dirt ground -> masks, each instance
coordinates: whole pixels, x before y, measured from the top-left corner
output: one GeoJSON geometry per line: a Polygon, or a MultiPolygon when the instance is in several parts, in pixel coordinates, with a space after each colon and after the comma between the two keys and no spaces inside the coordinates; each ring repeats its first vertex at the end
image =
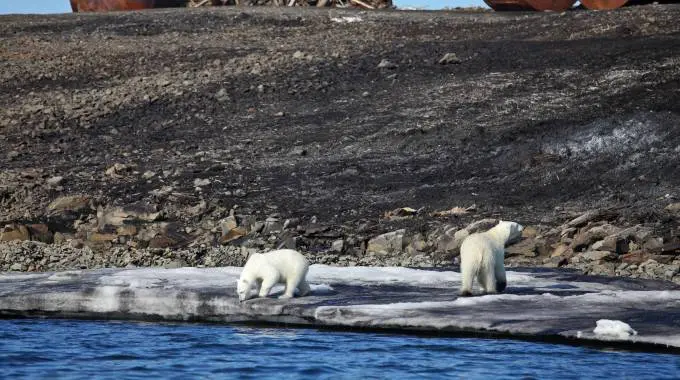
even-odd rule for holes
{"type": "Polygon", "coordinates": [[[530,224],[556,224],[580,212],[595,208],[618,208],[628,223],[665,222],[661,210],[680,196],[680,6],[649,5],[604,12],[531,13],[378,11],[365,12],[330,9],[235,8],[176,9],[126,13],[0,16],[0,222],[35,222],[43,219],[49,202],[63,195],[86,194],[104,205],[123,205],[144,201],[166,211],[168,219],[201,222],[185,210],[202,205],[205,213],[237,207],[244,213],[305,218],[352,226],[401,206],[439,210],[476,205],[475,217],[494,216],[530,224]]]}

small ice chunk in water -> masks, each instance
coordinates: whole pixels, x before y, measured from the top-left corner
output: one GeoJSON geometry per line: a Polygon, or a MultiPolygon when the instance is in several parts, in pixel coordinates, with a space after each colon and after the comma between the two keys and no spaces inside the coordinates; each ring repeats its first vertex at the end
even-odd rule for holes
{"type": "Polygon", "coordinates": [[[630,325],[622,321],[616,320],[601,319],[596,322],[596,328],[593,330],[594,334],[604,336],[621,339],[626,339],[633,335],[637,335],[637,331],[633,330],[630,325]]]}

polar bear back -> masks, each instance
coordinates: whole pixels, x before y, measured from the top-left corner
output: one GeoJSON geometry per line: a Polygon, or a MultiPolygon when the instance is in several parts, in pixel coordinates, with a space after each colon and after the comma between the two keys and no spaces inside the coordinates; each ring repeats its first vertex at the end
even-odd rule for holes
{"type": "Polygon", "coordinates": [[[489,258],[489,255],[493,255],[497,256],[500,254],[504,254],[504,248],[505,240],[496,234],[491,234],[489,230],[485,232],[477,233],[468,236],[463,242],[460,249],[461,255],[464,253],[474,254],[476,259],[478,254],[479,256],[478,260],[482,262],[489,258]]]}
{"type": "Polygon", "coordinates": [[[266,275],[264,272],[276,271],[280,280],[284,280],[300,273],[306,273],[308,269],[309,265],[307,261],[303,255],[296,251],[291,249],[282,249],[264,253],[255,253],[249,258],[244,267],[243,273],[252,273],[259,278],[266,275]]]}

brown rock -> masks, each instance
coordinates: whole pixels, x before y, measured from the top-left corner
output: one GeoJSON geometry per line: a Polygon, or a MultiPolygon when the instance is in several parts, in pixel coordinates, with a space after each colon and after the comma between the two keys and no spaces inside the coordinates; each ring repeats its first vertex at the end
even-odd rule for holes
{"type": "Polygon", "coordinates": [[[138,230],[136,226],[132,225],[124,225],[116,228],[116,234],[119,236],[134,236],[137,234],[138,230]]]}
{"type": "Polygon", "coordinates": [[[505,257],[520,256],[534,257],[538,257],[537,246],[537,242],[533,239],[524,239],[518,243],[508,246],[505,250],[505,257]]]}
{"type": "Polygon", "coordinates": [[[646,253],[642,251],[638,250],[639,251],[634,251],[623,255],[620,257],[621,261],[630,264],[640,264],[648,259],[649,259],[649,254],[646,253]]]}
{"type": "Polygon", "coordinates": [[[238,227],[238,224],[235,216],[231,215],[226,218],[220,223],[220,226],[222,230],[222,235],[225,235],[230,231],[238,227]]]}
{"type": "Polygon", "coordinates": [[[71,196],[66,196],[58,198],[48,205],[47,210],[50,215],[67,214],[80,214],[87,213],[91,210],[90,203],[91,200],[89,196],[81,195],[75,195],[71,196]]]}
{"type": "Polygon", "coordinates": [[[220,243],[224,245],[232,241],[242,237],[246,235],[247,233],[246,229],[241,227],[237,227],[227,231],[227,233],[223,235],[222,235],[220,239],[220,243]]]}
{"type": "Polygon", "coordinates": [[[14,223],[4,227],[0,232],[0,241],[13,241],[17,240],[22,241],[30,240],[30,234],[29,230],[26,226],[14,223]]]}
{"type": "Polygon", "coordinates": [[[576,251],[578,251],[588,247],[599,240],[602,240],[608,236],[615,234],[621,230],[616,227],[609,224],[604,224],[580,232],[575,236],[572,244],[572,248],[576,251]]]}
{"type": "Polygon", "coordinates": [[[396,231],[386,233],[375,237],[369,240],[367,248],[367,252],[372,253],[383,254],[398,253],[402,252],[403,246],[403,239],[405,232],[404,228],[396,231]]]}
{"type": "Polygon", "coordinates": [[[100,229],[107,225],[116,226],[121,226],[125,224],[148,223],[156,221],[160,219],[161,213],[157,211],[156,207],[153,205],[142,203],[137,203],[122,207],[113,207],[107,208],[99,207],[97,211],[97,222],[100,229]]]}
{"type": "Polygon", "coordinates": [[[522,238],[535,238],[538,234],[538,230],[534,227],[530,226],[525,226],[522,232],[522,238]]]}
{"type": "Polygon", "coordinates": [[[551,257],[546,260],[543,265],[544,267],[553,268],[561,267],[567,264],[568,264],[568,260],[566,257],[556,256],[555,257],[551,257]]]}
{"type": "Polygon", "coordinates": [[[618,257],[614,253],[607,251],[589,251],[578,254],[578,256],[584,261],[588,262],[593,261],[601,261],[603,260],[608,261],[614,260],[618,257]]]}
{"type": "Polygon", "coordinates": [[[45,224],[32,224],[27,226],[29,230],[31,236],[31,240],[35,241],[39,241],[48,244],[52,244],[54,241],[54,234],[50,231],[48,226],[45,224]]]}
{"type": "Polygon", "coordinates": [[[56,232],[55,234],[54,232],[53,240],[54,244],[60,245],[66,242],[67,240],[66,236],[62,233],[60,232],[56,232]]]}
{"type": "Polygon", "coordinates": [[[582,215],[567,222],[567,227],[580,227],[585,225],[590,222],[601,220],[610,220],[618,214],[614,211],[606,210],[591,210],[582,215]]]}
{"type": "Polygon", "coordinates": [[[486,218],[472,223],[468,225],[465,229],[470,235],[477,232],[484,231],[488,230],[497,224],[499,220],[491,218],[486,218]]]}
{"type": "Polygon", "coordinates": [[[163,234],[159,234],[151,239],[149,242],[148,248],[169,248],[175,246],[178,242],[174,239],[167,235],[163,234]]]}
{"type": "Polygon", "coordinates": [[[88,241],[95,242],[111,242],[117,239],[117,235],[113,233],[112,233],[90,232],[87,235],[88,241]]]}
{"type": "Polygon", "coordinates": [[[627,253],[629,250],[629,243],[627,239],[615,235],[611,235],[602,240],[602,243],[598,249],[601,250],[613,252],[617,253],[619,255],[627,253]]]}
{"type": "Polygon", "coordinates": [[[573,251],[570,247],[569,245],[563,244],[558,244],[555,248],[550,255],[552,257],[570,257],[573,255],[573,251]]]}

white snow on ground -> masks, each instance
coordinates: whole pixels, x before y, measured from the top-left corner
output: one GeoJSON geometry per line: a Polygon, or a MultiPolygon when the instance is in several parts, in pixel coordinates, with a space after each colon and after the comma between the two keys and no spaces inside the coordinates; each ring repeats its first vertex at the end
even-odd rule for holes
{"type": "Polygon", "coordinates": [[[626,339],[633,335],[637,335],[637,331],[633,330],[630,325],[622,321],[605,319],[601,319],[596,322],[596,326],[593,332],[594,334],[604,336],[620,339],[626,339]]]}
{"type": "Polygon", "coordinates": [[[341,17],[337,17],[331,18],[332,23],[333,22],[342,23],[349,23],[358,22],[362,21],[362,18],[357,16],[345,16],[341,17]]]}

